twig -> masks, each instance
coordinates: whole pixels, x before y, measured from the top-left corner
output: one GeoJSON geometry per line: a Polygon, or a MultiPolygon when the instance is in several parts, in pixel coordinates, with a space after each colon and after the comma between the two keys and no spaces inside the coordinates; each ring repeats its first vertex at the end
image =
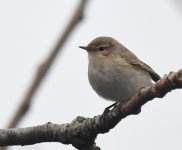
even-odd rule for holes
{"type": "MultiPolygon", "coordinates": [[[[62,47],[68,38],[72,31],[80,21],[83,17],[83,12],[87,2],[89,1],[87,0],[80,0],[80,3],[78,7],[72,17],[69,23],[62,36],[63,37],[60,37],[57,43],[50,54],[44,62],[38,67],[37,72],[27,92],[22,100],[22,102],[18,108],[16,113],[15,114],[7,127],[8,128],[12,128],[16,127],[25,114],[26,114],[30,107],[31,102],[32,104],[33,97],[40,86],[41,82],[42,82],[54,61],[56,57],[61,50],[62,47]]],[[[5,150],[6,148],[4,147],[0,147],[0,150],[5,150]]]]}
{"type": "Polygon", "coordinates": [[[76,148],[82,150],[97,150],[101,149],[95,145],[95,139],[99,133],[107,133],[111,129],[115,127],[121,120],[129,115],[136,114],[136,111],[147,102],[157,97],[160,98],[164,97],[170,91],[175,89],[182,88],[182,69],[177,72],[168,74],[170,75],[166,75],[160,80],[151,86],[140,91],[129,101],[124,104],[120,104],[116,106],[111,110],[106,109],[102,115],[95,116],[94,118],[90,118],[78,117],[70,123],[60,125],[56,124],[48,123],[44,125],[26,128],[14,129],[0,129],[0,146],[13,145],[28,145],[43,142],[59,142],[65,144],[72,144],[76,148]]]}
{"type": "MultiPolygon", "coordinates": [[[[22,102],[18,108],[16,113],[15,114],[7,127],[8,128],[13,128],[17,126],[20,121],[29,109],[33,99],[33,97],[40,86],[40,85],[50,68],[56,57],[61,50],[61,49],[65,42],[68,38],[72,31],[80,21],[83,17],[83,12],[85,7],[88,0],[80,0],[80,3],[74,14],[71,19],[68,25],[63,34],[59,39],[57,43],[50,54],[44,62],[38,67],[37,72],[27,92],[22,100],[22,102]]],[[[4,148],[0,147],[0,150],[4,150],[7,148],[3,147],[4,148]]]]}
{"type": "Polygon", "coordinates": [[[13,117],[13,118],[8,126],[8,128],[13,128],[17,126],[17,125],[28,110],[35,94],[40,85],[56,57],[61,50],[62,47],[72,31],[83,17],[83,12],[85,7],[88,0],[81,0],[79,5],[74,14],[71,20],[63,34],[58,41],[58,43],[57,43],[48,57],[38,68],[37,73],[34,78],[31,85],[22,101],[21,105],[18,107],[17,111],[13,117]]]}

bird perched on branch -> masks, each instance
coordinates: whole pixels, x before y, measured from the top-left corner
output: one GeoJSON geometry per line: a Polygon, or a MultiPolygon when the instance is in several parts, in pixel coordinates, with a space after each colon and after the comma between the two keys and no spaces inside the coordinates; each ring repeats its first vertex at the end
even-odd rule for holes
{"type": "Polygon", "coordinates": [[[88,46],[78,46],[87,51],[89,60],[88,71],[88,75],[89,81],[92,87],[96,92],[97,94],[105,99],[117,102],[118,103],[122,103],[127,101],[131,99],[139,90],[152,84],[152,80],[157,81],[161,78],[152,68],[143,62],[138,58],[130,51],[120,43],[116,40],[110,37],[98,37],[89,43],[88,46]]]}

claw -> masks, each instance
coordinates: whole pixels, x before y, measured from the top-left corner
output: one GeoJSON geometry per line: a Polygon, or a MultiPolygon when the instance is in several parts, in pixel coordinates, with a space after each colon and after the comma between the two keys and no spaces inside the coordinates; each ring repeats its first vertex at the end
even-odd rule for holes
{"type": "Polygon", "coordinates": [[[111,105],[105,108],[104,112],[106,112],[110,110],[110,108],[111,108],[117,105],[119,103],[116,102],[111,105]]]}

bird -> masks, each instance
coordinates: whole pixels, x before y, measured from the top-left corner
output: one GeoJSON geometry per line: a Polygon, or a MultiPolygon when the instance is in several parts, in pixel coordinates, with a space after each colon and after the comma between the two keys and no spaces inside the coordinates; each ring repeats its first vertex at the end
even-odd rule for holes
{"type": "Polygon", "coordinates": [[[120,103],[124,103],[128,101],[138,92],[143,88],[147,87],[153,84],[153,82],[157,82],[161,77],[148,65],[140,60],[137,56],[116,40],[111,37],[102,36],[96,38],[90,42],[87,46],[79,46],[79,48],[86,50],[88,53],[88,76],[89,82],[94,91],[101,97],[107,100],[114,101],[115,104],[120,103]]]}

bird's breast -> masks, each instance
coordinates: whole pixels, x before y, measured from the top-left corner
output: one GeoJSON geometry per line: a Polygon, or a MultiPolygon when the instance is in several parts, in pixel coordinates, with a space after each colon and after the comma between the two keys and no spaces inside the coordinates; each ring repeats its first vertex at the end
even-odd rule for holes
{"type": "Polygon", "coordinates": [[[112,62],[107,59],[108,60],[104,60],[96,61],[98,60],[93,61],[89,61],[88,73],[89,81],[92,87],[96,92],[97,94],[106,99],[119,102],[126,101],[128,100],[135,95],[138,91],[140,89],[150,84],[150,76],[147,74],[146,76],[143,72],[133,69],[131,65],[130,65],[124,60],[119,59],[112,62]]]}

